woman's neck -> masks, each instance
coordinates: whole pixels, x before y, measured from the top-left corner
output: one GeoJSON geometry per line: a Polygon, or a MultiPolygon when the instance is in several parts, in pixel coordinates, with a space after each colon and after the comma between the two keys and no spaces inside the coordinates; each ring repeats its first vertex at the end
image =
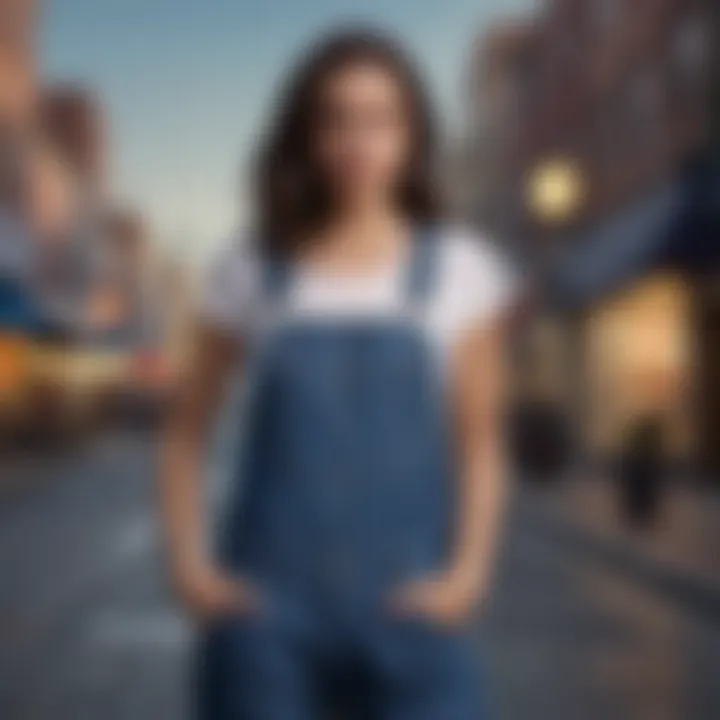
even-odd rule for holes
{"type": "Polygon", "coordinates": [[[314,264],[350,272],[360,272],[386,265],[395,261],[404,251],[409,239],[408,220],[392,210],[382,209],[375,209],[371,211],[348,213],[334,218],[318,235],[307,255],[307,259],[314,264]]]}

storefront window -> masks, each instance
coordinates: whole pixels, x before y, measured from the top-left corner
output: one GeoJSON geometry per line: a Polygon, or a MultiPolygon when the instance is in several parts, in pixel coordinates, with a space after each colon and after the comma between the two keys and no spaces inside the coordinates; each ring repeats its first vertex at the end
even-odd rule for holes
{"type": "Polygon", "coordinates": [[[588,366],[588,440],[593,449],[612,453],[616,451],[626,430],[639,417],[655,416],[661,421],[668,438],[669,452],[682,456],[691,452],[693,431],[690,411],[692,398],[691,327],[688,289],[682,280],[673,276],[657,276],[639,282],[622,295],[603,304],[592,312],[588,321],[586,341],[588,366]]]}

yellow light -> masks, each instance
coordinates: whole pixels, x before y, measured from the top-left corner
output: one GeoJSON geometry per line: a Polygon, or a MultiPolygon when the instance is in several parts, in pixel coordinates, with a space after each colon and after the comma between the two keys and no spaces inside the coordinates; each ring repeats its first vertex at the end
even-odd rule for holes
{"type": "Polygon", "coordinates": [[[577,163],[571,159],[563,158],[554,158],[540,162],[530,174],[527,187],[527,202],[532,213],[542,222],[556,224],[567,222],[579,212],[584,202],[586,193],[585,180],[577,163]]]}
{"type": "Polygon", "coordinates": [[[0,335],[0,397],[5,397],[22,390],[22,385],[27,373],[28,343],[22,336],[0,335]]]}

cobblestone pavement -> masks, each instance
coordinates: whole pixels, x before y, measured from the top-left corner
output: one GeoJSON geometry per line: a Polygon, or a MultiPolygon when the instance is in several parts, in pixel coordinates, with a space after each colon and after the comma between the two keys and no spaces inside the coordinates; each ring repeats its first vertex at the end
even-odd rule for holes
{"type": "MultiPolygon", "coordinates": [[[[186,664],[191,632],[169,601],[160,564],[153,513],[152,456],[150,441],[129,437],[107,438],[72,456],[11,467],[13,473],[29,474],[0,499],[0,713],[2,720],[170,720],[185,717],[186,664]]],[[[720,624],[664,597],[604,563],[596,563],[579,549],[541,532],[532,521],[534,498],[526,493],[517,494],[500,562],[495,597],[477,627],[478,648],[484,657],[494,719],[507,720],[713,720],[720,717],[720,689],[716,681],[720,658],[720,624]]],[[[0,474],[10,471],[0,463],[0,474]]]]}

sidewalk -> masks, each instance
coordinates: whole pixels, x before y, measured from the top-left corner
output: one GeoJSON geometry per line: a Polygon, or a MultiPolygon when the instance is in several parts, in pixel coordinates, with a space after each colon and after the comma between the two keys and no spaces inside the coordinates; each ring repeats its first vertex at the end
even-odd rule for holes
{"type": "Polygon", "coordinates": [[[623,523],[617,508],[616,487],[611,477],[586,476],[570,478],[550,488],[522,486],[523,503],[533,507],[532,519],[563,542],[572,542],[615,566],[619,571],[632,574],[635,579],[647,582],[679,601],[691,602],[700,610],[720,618],[720,491],[699,487],[681,479],[668,483],[660,515],[655,526],[645,530],[630,529],[623,523]]]}

